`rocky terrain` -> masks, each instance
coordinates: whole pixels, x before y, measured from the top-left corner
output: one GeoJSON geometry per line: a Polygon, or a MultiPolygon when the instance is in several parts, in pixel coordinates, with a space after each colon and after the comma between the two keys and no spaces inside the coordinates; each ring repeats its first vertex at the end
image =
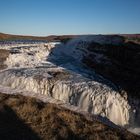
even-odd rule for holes
{"type": "MultiPolygon", "coordinates": [[[[139,35],[131,37],[127,35],[89,35],[87,36],[81,36],[70,39],[69,37],[62,40],[56,39],[57,42],[48,42],[22,43],[17,41],[13,44],[1,43],[0,48],[1,57],[0,64],[1,68],[0,75],[0,92],[10,94],[20,94],[37,98],[45,102],[52,102],[56,104],[62,105],[68,109],[79,113],[92,115],[104,124],[111,128],[118,129],[117,127],[122,127],[123,129],[127,129],[132,132],[138,134],[140,133],[140,112],[139,107],[140,103],[139,74],[140,73],[139,66],[140,55],[139,42],[139,35]]],[[[121,135],[115,139],[121,139],[121,135]]]]}

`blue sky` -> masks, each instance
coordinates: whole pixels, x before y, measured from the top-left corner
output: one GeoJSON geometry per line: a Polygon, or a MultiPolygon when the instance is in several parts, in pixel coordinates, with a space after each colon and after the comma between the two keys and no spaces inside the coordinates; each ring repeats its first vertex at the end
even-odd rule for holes
{"type": "Polygon", "coordinates": [[[55,35],[64,34],[101,34],[124,33],[140,33],[140,0],[0,0],[0,32],[16,34],[33,35],[48,35],[57,34],[55,35]]]}

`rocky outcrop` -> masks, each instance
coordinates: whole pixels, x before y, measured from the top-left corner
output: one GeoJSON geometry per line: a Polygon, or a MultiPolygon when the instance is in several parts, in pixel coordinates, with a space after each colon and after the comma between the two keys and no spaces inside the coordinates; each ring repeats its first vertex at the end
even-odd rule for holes
{"type": "Polygon", "coordinates": [[[4,69],[8,66],[5,64],[4,63],[5,61],[8,57],[10,53],[9,51],[4,49],[0,49],[0,70],[4,69]]]}

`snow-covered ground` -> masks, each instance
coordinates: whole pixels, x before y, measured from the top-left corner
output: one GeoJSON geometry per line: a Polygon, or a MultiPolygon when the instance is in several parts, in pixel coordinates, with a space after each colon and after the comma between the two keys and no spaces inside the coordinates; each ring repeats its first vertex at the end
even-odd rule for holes
{"type": "MultiPolygon", "coordinates": [[[[79,39],[74,39],[65,45],[60,43],[52,43],[30,44],[25,45],[20,44],[16,45],[8,45],[0,46],[0,48],[10,50],[11,53],[5,62],[7,69],[0,71],[0,92],[14,93],[29,94],[39,96],[43,99],[42,97],[50,99],[51,98],[62,103],[67,104],[68,107],[74,106],[80,110],[93,114],[101,116],[108,119],[117,125],[123,126],[127,126],[131,131],[136,130],[137,133],[140,133],[138,126],[135,129],[135,124],[137,123],[137,119],[135,117],[138,111],[133,109],[131,105],[127,99],[127,94],[122,96],[116,89],[115,85],[89,69],[84,66],[81,61],[82,58],[86,52],[86,42],[94,41],[100,43],[120,43],[123,41],[119,38],[107,38],[104,36],[83,36],[79,39]],[[131,128],[134,127],[134,129],[131,128]]],[[[100,59],[100,55],[95,58],[100,59]]]]}

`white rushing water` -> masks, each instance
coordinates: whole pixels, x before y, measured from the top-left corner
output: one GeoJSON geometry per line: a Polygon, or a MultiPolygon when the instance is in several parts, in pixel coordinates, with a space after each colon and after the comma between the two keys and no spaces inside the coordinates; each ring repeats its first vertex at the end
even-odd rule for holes
{"type": "MultiPolygon", "coordinates": [[[[0,85],[6,88],[13,90],[32,93],[54,99],[59,100],[69,105],[73,105],[86,112],[93,114],[100,115],[108,119],[114,123],[121,126],[127,126],[125,125],[136,127],[132,125],[135,124],[137,120],[135,119],[136,111],[128,101],[127,94],[123,95],[116,91],[114,84],[109,81],[98,75],[93,71],[91,71],[84,67],[80,61],[83,55],[83,51],[77,49],[78,46],[82,47],[86,50],[86,44],[77,44],[79,43],[77,39],[74,39],[65,46],[65,45],[58,43],[52,43],[29,45],[24,46],[20,45],[16,46],[1,46],[1,48],[7,49],[11,51],[11,53],[4,63],[8,66],[8,68],[0,72],[0,85]]],[[[95,37],[91,38],[90,36],[89,40],[96,38],[96,41],[99,42],[100,38],[95,37]]],[[[119,42],[119,39],[115,38],[113,42],[119,42]]],[[[139,133],[138,128],[134,129],[139,133]]],[[[102,40],[107,40],[101,36],[102,40]]],[[[82,40],[86,39],[82,37],[82,40]]],[[[0,87],[0,92],[2,89],[0,87]]],[[[133,131],[129,126],[131,131],[133,131]]]]}

